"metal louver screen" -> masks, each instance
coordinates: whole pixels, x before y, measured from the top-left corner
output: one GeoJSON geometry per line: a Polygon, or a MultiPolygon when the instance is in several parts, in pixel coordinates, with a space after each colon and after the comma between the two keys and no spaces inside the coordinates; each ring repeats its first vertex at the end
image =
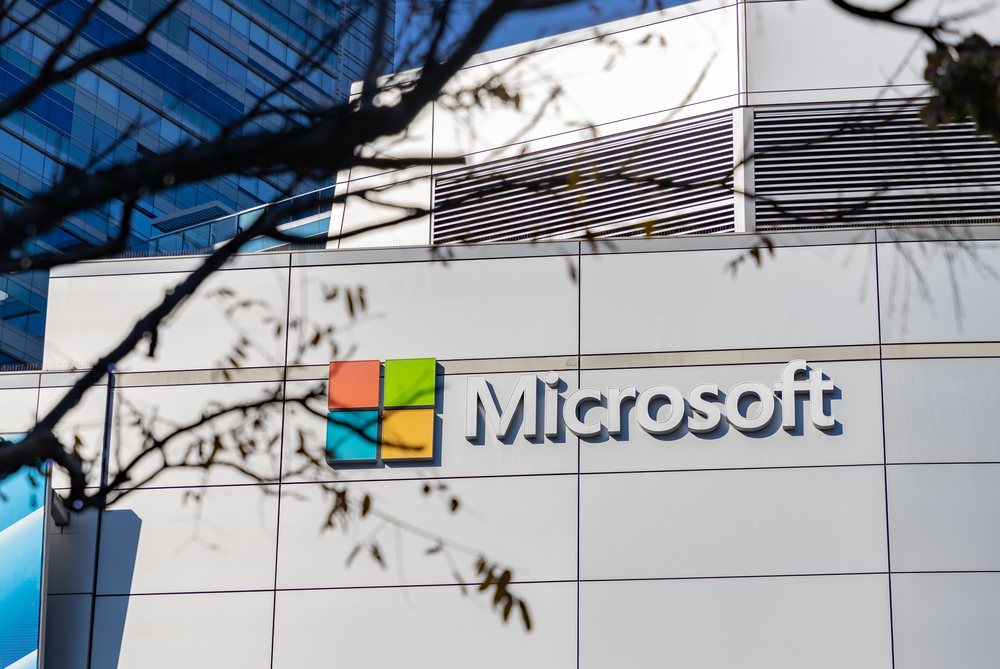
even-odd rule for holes
{"type": "Polygon", "coordinates": [[[165,233],[174,231],[206,221],[233,213],[231,209],[218,201],[214,201],[165,216],[153,219],[151,223],[154,228],[165,233]]]}
{"type": "Polygon", "coordinates": [[[733,231],[732,161],[733,157],[732,115],[726,115],[653,127],[444,173],[435,179],[432,243],[489,242],[543,239],[612,238],[645,235],[675,235],[733,231]]]}
{"type": "Polygon", "coordinates": [[[991,138],[976,135],[972,123],[952,124],[932,131],[919,120],[919,103],[864,108],[814,108],[802,110],[756,110],[754,117],[754,153],[756,230],[763,231],[825,227],[847,227],[955,222],[996,222],[1000,214],[1000,148],[991,138]]]}

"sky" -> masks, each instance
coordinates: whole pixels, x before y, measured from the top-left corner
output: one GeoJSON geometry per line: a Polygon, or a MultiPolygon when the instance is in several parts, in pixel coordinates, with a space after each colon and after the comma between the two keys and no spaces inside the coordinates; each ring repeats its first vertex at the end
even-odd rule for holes
{"type": "MultiPolygon", "coordinates": [[[[692,0],[582,0],[550,9],[515,12],[506,17],[487,39],[481,51],[486,51],[589,27],[628,17],[656,11],[661,8],[685,4],[692,0]]],[[[397,19],[397,60],[395,66],[397,70],[408,69],[400,61],[410,37],[405,33],[412,30],[404,19],[408,7],[407,2],[414,3],[420,0],[398,0],[396,13],[397,19]]],[[[476,11],[486,6],[488,0],[472,0],[461,14],[470,21],[476,11]]],[[[457,21],[456,32],[462,29],[461,22],[457,21]]]]}
{"type": "Polygon", "coordinates": [[[487,40],[483,50],[489,50],[563,33],[657,10],[661,8],[685,4],[688,0],[648,0],[601,0],[597,2],[585,1],[572,3],[550,9],[513,13],[504,20],[487,40]]]}

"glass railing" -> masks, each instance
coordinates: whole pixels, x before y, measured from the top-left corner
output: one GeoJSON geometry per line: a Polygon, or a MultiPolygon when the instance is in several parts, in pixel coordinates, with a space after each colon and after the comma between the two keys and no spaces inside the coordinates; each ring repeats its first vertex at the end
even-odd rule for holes
{"type": "MultiPolygon", "coordinates": [[[[166,234],[133,244],[124,255],[139,256],[181,255],[202,252],[209,252],[217,245],[230,239],[255,221],[272,206],[284,205],[292,201],[304,209],[295,215],[296,221],[331,212],[331,203],[318,204],[321,199],[332,195],[334,186],[291,198],[274,205],[269,205],[203,223],[190,228],[166,234]],[[312,200],[318,203],[314,206],[308,206],[312,200]]],[[[305,243],[311,238],[327,234],[329,229],[329,215],[300,226],[284,228],[284,233],[301,237],[305,243]]],[[[287,242],[264,238],[257,238],[241,247],[240,252],[257,252],[280,246],[287,242]]],[[[291,216],[279,218],[278,225],[283,226],[294,222],[291,216]]]]}

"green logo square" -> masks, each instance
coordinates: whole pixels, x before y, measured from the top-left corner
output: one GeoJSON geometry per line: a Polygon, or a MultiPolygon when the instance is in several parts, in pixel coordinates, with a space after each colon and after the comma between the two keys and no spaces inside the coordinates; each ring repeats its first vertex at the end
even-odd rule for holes
{"type": "Polygon", "coordinates": [[[384,394],[383,407],[433,407],[435,402],[436,362],[435,358],[424,358],[422,359],[408,359],[386,360],[385,365],[384,394]]]}

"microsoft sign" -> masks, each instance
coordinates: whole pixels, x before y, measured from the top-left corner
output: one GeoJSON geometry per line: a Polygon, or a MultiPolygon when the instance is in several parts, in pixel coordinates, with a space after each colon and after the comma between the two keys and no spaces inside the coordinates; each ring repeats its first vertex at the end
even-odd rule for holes
{"type": "MultiPolygon", "coordinates": [[[[639,391],[635,387],[581,388],[567,395],[559,412],[559,376],[555,371],[544,374],[543,424],[545,437],[558,436],[560,421],[572,433],[581,437],[597,436],[605,428],[610,435],[621,435],[623,409],[627,411],[633,404],[638,425],[649,434],[662,435],[672,433],[686,422],[688,430],[694,433],[708,433],[718,428],[724,418],[736,429],[747,433],[762,430],[771,425],[775,410],[775,394],[780,395],[782,407],[782,427],[790,432],[796,429],[795,397],[805,395],[809,404],[811,422],[820,430],[829,430],[835,427],[835,416],[824,412],[824,396],[834,390],[833,380],[825,379],[821,369],[810,369],[805,360],[793,360],[786,365],[772,389],[760,382],[745,382],[734,385],[720,402],[720,388],[715,383],[702,383],[690,388],[686,396],[676,387],[663,384],[653,385],[639,391]],[[739,409],[747,398],[759,406],[756,413],[739,409]],[[665,402],[669,404],[667,415],[661,418],[653,406],[665,402]]],[[[519,409],[523,412],[522,435],[530,440],[537,436],[537,374],[521,375],[503,408],[496,401],[485,376],[476,376],[468,378],[465,421],[465,437],[471,441],[478,440],[480,408],[499,439],[505,439],[519,409]]]]}

